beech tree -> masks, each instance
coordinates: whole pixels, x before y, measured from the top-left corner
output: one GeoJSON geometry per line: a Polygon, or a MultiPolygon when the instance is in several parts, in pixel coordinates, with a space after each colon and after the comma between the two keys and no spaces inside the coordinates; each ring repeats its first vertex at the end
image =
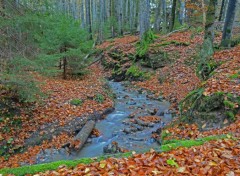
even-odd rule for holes
{"type": "Polygon", "coordinates": [[[140,37],[141,39],[148,30],[149,32],[150,26],[150,0],[143,0],[145,1],[140,1],[140,9],[139,7],[140,13],[140,19],[139,17],[140,23],[139,21],[140,27],[140,37]]]}
{"type": "Polygon", "coordinates": [[[236,15],[237,0],[229,0],[227,12],[224,25],[222,38],[221,45],[225,47],[230,47],[231,41],[232,31],[234,23],[235,13],[236,15]]]}

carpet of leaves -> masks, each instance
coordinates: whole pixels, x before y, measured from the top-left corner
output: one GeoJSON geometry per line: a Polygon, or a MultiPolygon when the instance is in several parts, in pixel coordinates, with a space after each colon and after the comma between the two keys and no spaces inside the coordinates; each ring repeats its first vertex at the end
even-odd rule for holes
{"type": "MultiPolygon", "coordinates": [[[[48,78],[38,77],[38,80],[43,83],[40,88],[49,96],[43,100],[44,104],[38,104],[36,103],[31,115],[24,112],[22,112],[20,117],[15,118],[21,119],[22,127],[18,129],[11,125],[10,120],[4,122],[0,124],[0,128],[7,125],[10,129],[10,131],[5,133],[0,132],[0,141],[12,139],[11,145],[16,147],[20,147],[24,145],[24,140],[30,137],[33,132],[43,125],[48,123],[57,121],[63,126],[70,120],[77,117],[92,113],[95,111],[102,111],[105,109],[113,106],[112,100],[108,97],[107,93],[103,87],[104,85],[104,81],[100,79],[103,75],[103,71],[100,65],[93,65],[90,69],[90,73],[80,80],[63,80],[60,78],[48,78]],[[94,100],[94,95],[100,94],[104,95],[105,99],[103,103],[99,103],[94,100]],[[71,105],[70,102],[73,99],[79,99],[83,100],[83,104],[80,106],[71,105]]],[[[34,156],[40,152],[40,150],[53,147],[58,148],[70,140],[72,136],[70,136],[64,133],[53,137],[52,141],[45,141],[39,146],[34,146],[29,148],[23,153],[13,155],[7,160],[0,156],[0,168],[7,167],[18,167],[22,163],[34,163],[34,156]]]]}
{"type": "Polygon", "coordinates": [[[139,176],[152,175],[164,175],[168,176],[183,175],[197,175],[201,176],[206,175],[213,175],[218,176],[229,175],[240,175],[240,169],[239,165],[240,161],[240,145],[239,140],[235,141],[227,139],[224,140],[212,141],[201,146],[186,148],[181,147],[176,150],[173,150],[169,152],[162,153],[158,153],[153,150],[147,153],[141,154],[134,154],[133,157],[127,158],[115,159],[117,158],[110,158],[99,162],[95,162],[86,166],[81,164],[74,168],[68,168],[64,166],[59,167],[56,171],[48,171],[45,173],[38,174],[42,176],[65,175],[86,175],[90,176],[95,175],[119,175],[126,176],[130,175],[134,176],[139,175],[139,176]],[[172,166],[168,161],[173,160],[176,165],[172,166]]]}
{"type": "Polygon", "coordinates": [[[136,85],[145,89],[155,92],[156,97],[162,95],[166,98],[171,101],[173,107],[176,108],[178,102],[184,98],[189,92],[193,90],[200,85],[200,80],[196,75],[192,65],[190,66],[186,65],[185,61],[191,60],[196,53],[196,49],[197,45],[203,41],[202,35],[198,34],[192,36],[192,32],[178,32],[166,37],[167,36],[160,37],[151,47],[149,51],[153,53],[158,51],[155,50],[161,50],[170,53],[175,53],[175,57],[173,54],[174,63],[156,71],[156,74],[146,81],[142,82],[137,82],[136,85]],[[170,41],[174,41],[184,43],[189,43],[189,45],[178,45],[172,44],[165,46],[161,46],[156,48],[158,45],[170,41]]]}

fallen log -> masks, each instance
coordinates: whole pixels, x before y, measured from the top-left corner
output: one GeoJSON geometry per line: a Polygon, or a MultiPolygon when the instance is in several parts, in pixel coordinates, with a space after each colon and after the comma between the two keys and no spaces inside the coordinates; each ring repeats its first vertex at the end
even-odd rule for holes
{"type": "Polygon", "coordinates": [[[95,121],[91,120],[87,122],[78,134],[74,137],[73,141],[80,141],[77,143],[75,144],[77,145],[71,146],[71,141],[70,144],[70,148],[73,148],[75,150],[80,151],[83,146],[87,140],[93,130],[95,126],[95,121]]]}

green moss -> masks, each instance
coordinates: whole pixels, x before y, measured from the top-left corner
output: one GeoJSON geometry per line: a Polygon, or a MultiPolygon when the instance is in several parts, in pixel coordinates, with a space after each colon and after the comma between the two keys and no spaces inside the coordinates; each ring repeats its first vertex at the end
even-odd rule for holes
{"type": "Polygon", "coordinates": [[[80,106],[82,105],[83,101],[80,99],[72,99],[70,102],[71,105],[80,106]]]}
{"type": "Polygon", "coordinates": [[[19,176],[23,176],[27,174],[33,174],[46,171],[49,170],[56,170],[59,166],[64,165],[68,166],[69,167],[74,167],[79,164],[88,164],[93,162],[93,160],[88,158],[84,158],[84,159],[77,160],[61,161],[51,163],[35,165],[30,166],[26,166],[18,168],[10,168],[2,169],[1,168],[0,173],[4,175],[13,174],[19,176]]]}
{"type": "Polygon", "coordinates": [[[129,79],[137,80],[135,79],[148,79],[150,78],[150,74],[147,73],[142,71],[141,70],[138,66],[133,65],[127,70],[126,75],[129,79]]]}
{"type": "MultiPolygon", "coordinates": [[[[189,148],[189,147],[202,145],[207,142],[209,141],[223,139],[227,138],[227,135],[221,135],[219,136],[209,136],[207,137],[194,140],[175,140],[174,143],[172,143],[166,144],[161,146],[161,151],[165,152],[168,151],[175,149],[179,147],[185,147],[189,148]]],[[[166,140],[165,143],[168,143],[166,140]]]]}

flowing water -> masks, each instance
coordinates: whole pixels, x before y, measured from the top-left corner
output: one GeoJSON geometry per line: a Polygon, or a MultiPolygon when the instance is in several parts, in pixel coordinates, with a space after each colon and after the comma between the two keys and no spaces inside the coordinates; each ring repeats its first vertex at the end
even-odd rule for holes
{"type": "Polygon", "coordinates": [[[94,157],[98,156],[103,155],[103,148],[114,141],[116,141],[120,147],[125,149],[137,151],[145,150],[146,149],[159,147],[159,144],[152,139],[151,136],[152,132],[157,130],[159,127],[163,127],[164,125],[172,120],[171,114],[167,113],[168,109],[170,105],[167,101],[160,101],[148,98],[147,94],[131,89],[131,85],[123,85],[123,83],[115,82],[108,82],[112,90],[116,95],[115,106],[115,110],[110,114],[103,120],[96,122],[96,128],[100,131],[101,135],[100,137],[93,138],[87,143],[83,147],[80,152],[76,153],[67,154],[67,152],[63,149],[59,151],[54,150],[50,150],[40,153],[37,158],[37,162],[40,163],[60,160],[73,159],[78,159],[84,157],[94,157]],[[150,127],[137,125],[132,123],[131,118],[129,118],[130,114],[135,114],[135,118],[141,116],[149,116],[155,109],[162,111],[161,121],[157,123],[153,123],[150,127]],[[133,125],[136,130],[130,131],[125,129],[132,129],[133,125]]]}

